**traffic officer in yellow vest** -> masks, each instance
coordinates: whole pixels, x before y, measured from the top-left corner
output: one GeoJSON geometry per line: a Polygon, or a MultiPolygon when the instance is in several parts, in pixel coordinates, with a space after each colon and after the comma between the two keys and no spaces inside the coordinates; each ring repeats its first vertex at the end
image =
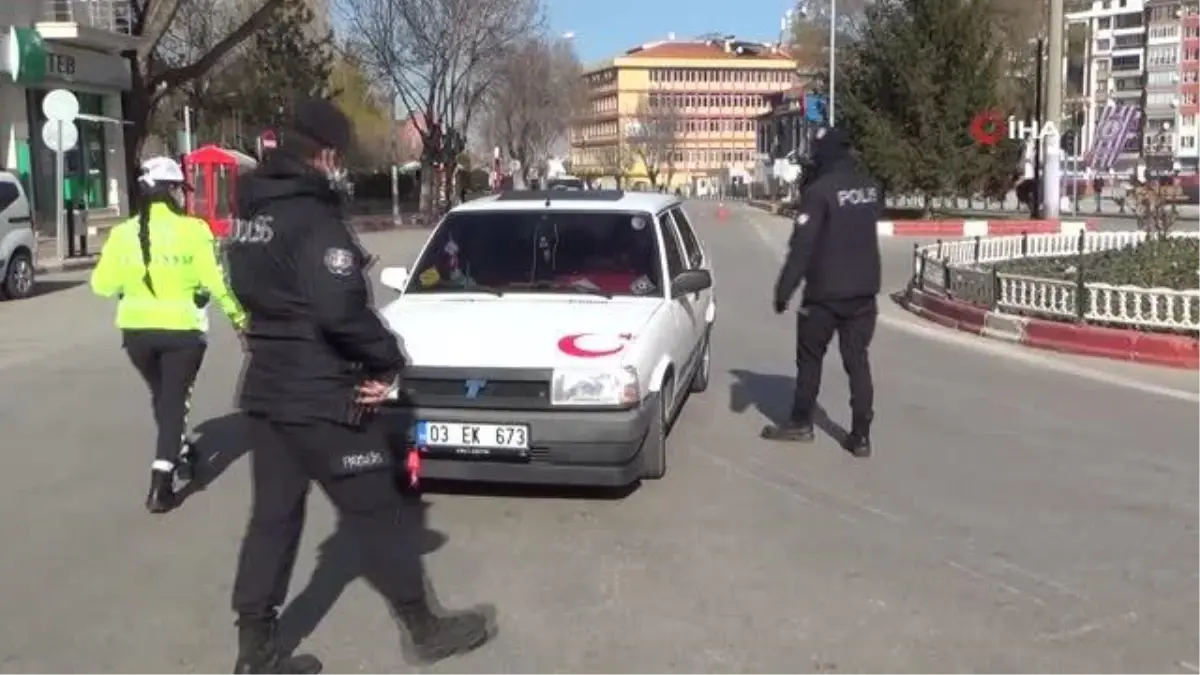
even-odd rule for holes
{"type": "Polygon", "coordinates": [[[161,155],[144,162],[139,182],[141,193],[139,215],[112,228],[91,278],[91,288],[98,296],[119,298],[116,325],[122,332],[124,349],[149,388],[158,432],[146,509],[154,513],[165,513],[175,505],[174,479],[192,480],[197,459],[187,439],[187,419],[192,387],[206,351],[207,306],[213,298],[240,332],[246,316],[228,289],[216,256],[213,234],[205,221],[184,214],[181,205],[186,182],[179,163],[161,155]]]}

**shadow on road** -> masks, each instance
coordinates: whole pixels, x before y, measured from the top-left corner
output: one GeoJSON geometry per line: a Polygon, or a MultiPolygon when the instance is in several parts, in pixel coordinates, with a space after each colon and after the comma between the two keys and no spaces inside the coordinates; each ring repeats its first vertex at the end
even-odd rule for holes
{"type": "Polygon", "coordinates": [[[178,502],[181,506],[187,499],[196,493],[204,490],[214,482],[235,462],[250,451],[248,433],[244,426],[244,418],[241,413],[234,412],[202,422],[195,429],[196,438],[193,444],[194,451],[198,453],[199,462],[197,466],[195,478],[189,482],[177,493],[178,502]]]}
{"type": "Polygon", "coordinates": [[[49,280],[39,278],[35,284],[33,294],[29,297],[34,298],[72,289],[87,283],[87,279],[57,279],[49,280]]]}
{"type": "MultiPolygon", "coordinates": [[[[282,648],[291,653],[308,637],[313,633],[347,587],[364,573],[357,543],[352,535],[339,524],[337,530],[319,546],[316,568],[304,589],[292,599],[280,616],[279,633],[282,648]]],[[[406,495],[406,508],[401,516],[402,530],[395,535],[410,546],[410,555],[423,556],[437,550],[448,540],[444,534],[429,528],[427,524],[428,503],[414,495],[406,495]]],[[[426,581],[426,596],[432,605],[440,610],[433,590],[426,581]]]]}
{"type": "MultiPolygon", "coordinates": [[[[740,414],[752,406],[773,424],[779,424],[789,421],[795,383],[794,378],[780,375],[759,373],[741,369],[733,369],[729,371],[735,378],[730,387],[730,398],[729,407],[732,412],[740,414]]],[[[823,407],[818,403],[813,412],[813,424],[841,445],[848,435],[846,428],[831,419],[823,407]]]]}

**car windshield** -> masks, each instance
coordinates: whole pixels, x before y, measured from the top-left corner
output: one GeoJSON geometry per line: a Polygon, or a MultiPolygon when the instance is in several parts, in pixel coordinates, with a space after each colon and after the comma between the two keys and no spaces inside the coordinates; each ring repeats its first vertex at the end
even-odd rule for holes
{"type": "Polygon", "coordinates": [[[464,292],[509,293],[570,293],[606,296],[656,296],[662,293],[660,260],[652,215],[643,213],[583,212],[543,209],[523,211],[461,212],[448,214],[421,256],[408,287],[408,293],[464,292]]]}

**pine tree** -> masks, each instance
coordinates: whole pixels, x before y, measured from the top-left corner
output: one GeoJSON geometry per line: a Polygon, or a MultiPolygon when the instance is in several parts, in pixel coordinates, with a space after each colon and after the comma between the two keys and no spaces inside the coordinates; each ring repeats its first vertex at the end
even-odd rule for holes
{"type": "Polygon", "coordinates": [[[244,122],[263,128],[277,125],[296,100],[307,98],[329,98],[334,92],[330,91],[330,79],[335,65],[332,32],[321,35],[313,35],[314,13],[304,0],[283,0],[271,21],[255,34],[242,66],[242,114],[244,122]]]}
{"type": "Polygon", "coordinates": [[[840,66],[837,94],[837,123],[850,129],[866,168],[891,192],[918,192],[926,197],[927,211],[932,197],[981,190],[1010,160],[1010,149],[1003,144],[990,149],[978,143],[969,133],[972,118],[984,110],[998,109],[1002,51],[988,13],[988,0],[884,0],[869,7],[861,38],[849,48],[847,61],[840,66]]]}

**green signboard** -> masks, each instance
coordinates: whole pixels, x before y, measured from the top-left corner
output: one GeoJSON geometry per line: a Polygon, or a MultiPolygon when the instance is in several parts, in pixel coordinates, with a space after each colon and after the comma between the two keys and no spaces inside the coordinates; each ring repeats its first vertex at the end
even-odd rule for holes
{"type": "Polygon", "coordinates": [[[6,56],[9,69],[14,82],[24,84],[39,83],[45,80],[47,65],[47,53],[43,39],[35,28],[11,27],[8,35],[6,56]]]}

